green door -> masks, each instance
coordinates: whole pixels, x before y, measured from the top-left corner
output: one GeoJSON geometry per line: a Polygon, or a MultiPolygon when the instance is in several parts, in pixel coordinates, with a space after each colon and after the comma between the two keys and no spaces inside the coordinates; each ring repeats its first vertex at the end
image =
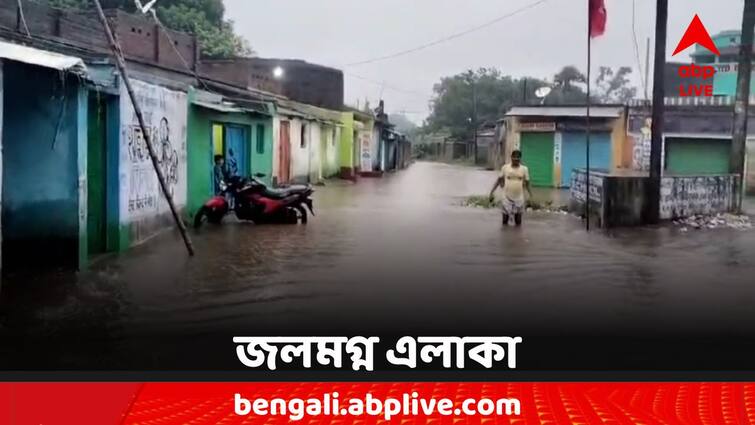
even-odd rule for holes
{"type": "Polygon", "coordinates": [[[731,141],[724,139],[673,138],[666,138],[666,170],[668,174],[688,175],[725,174],[729,172],[731,141]]]}
{"type": "Polygon", "coordinates": [[[106,167],[106,104],[105,99],[93,93],[89,98],[87,162],[87,206],[88,210],[87,229],[87,242],[89,255],[106,252],[106,181],[105,177],[106,167]]]}
{"type": "Polygon", "coordinates": [[[521,133],[521,141],[522,163],[528,167],[531,181],[533,186],[549,187],[553,187],[553,177],[554,133],[536,133],[521,133]]]}

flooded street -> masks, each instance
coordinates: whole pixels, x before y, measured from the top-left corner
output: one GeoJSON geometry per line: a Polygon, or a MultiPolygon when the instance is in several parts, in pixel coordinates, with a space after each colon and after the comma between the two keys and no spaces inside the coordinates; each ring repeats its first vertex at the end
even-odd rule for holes
{"type": "MultiPolygon", "coordinates": [[[[491,334],[543,338],[543,348],[579,337],[602,341],[638,336],[663,341],[670,335],[689,343],[681,352],[712,338],[736,335],[731,341],[750,347],[755,328],[755,231],[722,230],[681,233],[674,227],[623,229],[609,234],[598,231],[586,233],[580,218],[552,213],[528,213],[522,229],[501,229],[499,212],[460,206],[465,196],[487,194],[496,176],[493,172],[444,164],[420,162],[401,172],[378,179],[363,179],[356,185],[338,180],[316,189],[315,216],[307,226],[257,226],[233,220],[192,233],[198,255],[188,259],[178,236],[169,233],[118,257],[103,259],[82,275],[33,280],[13,275],[4,280],[0,333],[5,334],[0,352],[4,369],[43,368],[131,369],[236,367],[232,335],[310,334],[331,335],[420,335],[491,334]]],[[[705,353],[717,353],[714,345],[695,354],[710,360],[698,366],[723,367],[733,364],[705,353]]],[[[616,366],[653,367],[647,358],[616,359],[616,366]]],[[[563,192],[537,191],[537,201],[566,197],[563,192]]],[[[522,365],[549,366],[525,354],[522,365]]]]}

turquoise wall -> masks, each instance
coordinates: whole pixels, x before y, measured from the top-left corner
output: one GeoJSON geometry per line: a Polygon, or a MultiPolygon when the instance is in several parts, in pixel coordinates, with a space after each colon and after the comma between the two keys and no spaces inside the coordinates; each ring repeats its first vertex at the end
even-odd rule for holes
{"type": "Polygon", "coordinates": [[[86,147],[86,131],[87,109],[86,92],[74,77],[62,77],[58,71],[6,61],[4,65],[4,87],[2,215],[3,253],[5,266],[15,261],[30,260],[37,264],[61,264],[79,267],[80,255],[86,256],[86,251],[79,240],[87,234],[81,228],[79,174],[86,171],[86,151],[81,152],[80,147],[86,147]],[[40,246],[45,246],[44,255],[40,255],[40,246]]]}
{"type": "MultiPolygon", "coordinates": [[[[734,96],[736,92],[738,73],[734,71],[736,62],[722,56],[715,58],[715,63],[703,63],[706,65],[712,65],[716,66],[723,65],[729,65],[729,72],[724,72],[719,69],[713,79],[714,95],[719,96],[734,96]]],[[[738,47],[741,41],[741,36],[739,31],[724,31],[724,32],[711,36],[718,50],[734,47],[738,47]]],[[[709,58],[713,58],[713,54],[703,47],[697,44],[694,54],[703,55],[709,58]]],[[[755,94],[755,77],[753,79],[750,90],[750,94],[755,94]]],[[[700,61],[701,57],[695,57],[696,62],[700,61]]]]}

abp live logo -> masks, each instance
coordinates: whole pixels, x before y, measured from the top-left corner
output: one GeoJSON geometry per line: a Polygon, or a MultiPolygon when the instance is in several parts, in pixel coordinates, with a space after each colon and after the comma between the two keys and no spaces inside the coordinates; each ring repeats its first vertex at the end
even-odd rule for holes
{"type": "MultiPolygon", "coordinates": [[[[680,84],[679,89],[679,95],[682,97],[689,97],[693,96],[704,97],[713,97],[713,91],[712,78],[715,76],[716,70],[713,66],[709,65],[700,66],[695,64],[679,66],[678,75],[683,78],[701,78],[705,82],[710,80],[710,83],[696,84],[680,84]]],[[[676,48],[672,56],[674,56],[695,44],[700,44],[718,57],[720,53],[709,33],[697,14],[696,14],[676,48]]]]}

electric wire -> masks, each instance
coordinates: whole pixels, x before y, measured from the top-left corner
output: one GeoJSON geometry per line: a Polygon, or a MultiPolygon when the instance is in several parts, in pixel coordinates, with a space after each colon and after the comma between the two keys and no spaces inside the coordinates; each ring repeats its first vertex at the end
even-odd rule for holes
{"type": "Polygon", "coordinates": [[[550,0],[539,0],[535,2],[522,7],[506,14],[493,19],[482,24],[471,28],[436,40],[419,46],[390,54],[344,65],[347,67],[358,66],[382,61],[395,58],[420,51],[467,35],[496,24],[511,17],[539,6],[550,0]]]}
{"type": "Polygon", "coordinates": [[[647,83],[645,80],[645,76],[643,67],[641,61],[640,55],[640,51],[637,34],[636,25],[636,0],[632,0],[632,35],[634,47],[635,57],[637,64],[638,69],[643,90],[643,93],[647,93],[647,83]]]}

